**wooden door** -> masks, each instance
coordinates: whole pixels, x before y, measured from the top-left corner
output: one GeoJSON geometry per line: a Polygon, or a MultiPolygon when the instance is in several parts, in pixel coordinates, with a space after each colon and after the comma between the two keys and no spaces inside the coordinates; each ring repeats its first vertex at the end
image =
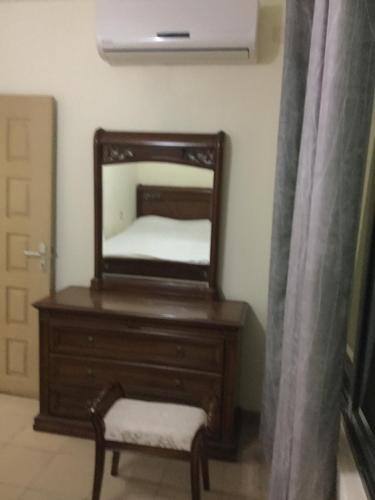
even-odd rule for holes
{"type": "Polygon", "coordinates": [[[0,96],[0,392],[29,396],[38,396],[39,362],[38,323],[37,313],[30,305],[36,300],[49,294],[53,285],[53,263],[51,250],[53,243],[53,178],[55,131],[55,106],[53,98],[41,96],[0,96]]]}

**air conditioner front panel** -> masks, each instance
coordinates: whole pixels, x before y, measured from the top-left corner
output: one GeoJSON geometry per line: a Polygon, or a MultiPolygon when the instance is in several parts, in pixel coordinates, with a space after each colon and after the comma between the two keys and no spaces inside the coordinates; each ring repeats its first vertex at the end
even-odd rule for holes
{"type": "Polygon", "coordinates": [[[227,51],[247,50],[251,52],[255,49],[255,40],[257,20],[257,0],[117,0],[97,0],[97,35],[98,47],[102,54],[126,51],[138,52],[189,51],[227,51]]]}

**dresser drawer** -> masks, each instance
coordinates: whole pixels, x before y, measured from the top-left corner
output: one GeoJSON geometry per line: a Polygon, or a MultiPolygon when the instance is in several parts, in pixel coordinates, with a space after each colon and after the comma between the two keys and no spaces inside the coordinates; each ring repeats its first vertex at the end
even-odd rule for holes
{"type": "Polygon", "coordinates": [[[202,406],[208,413],[215,404],[215,429],[219,428],[220,419],[222,384],[222,378],[218,375],[163,368],[130,365],[98,361],[82,358],[66,358],[58,356],[51,356],[49,375],[51,392],[54,396],[50,411],[58,416],[83,417],[87,409],[87,401],[115,382],[120,382],[123,386],[128,397],[140,397],[173,401],[202,406]],[[73,400],[71,404],[71,415],[69,407],[69,398],[73,400]]]}
{"type": "Polygon", "coordinates": [[[135,330],[130,328],[120,331],[65,324],[53,324],[51,329],[50,350],[55,353],[111,359],[130,362],[163,365],[222,373],[224,346],[222,340],[218,338],[196,337],[189,337],[183,332],[174,331],[164,332],[160,330],[142,329],[135,330]]]}
{"type": "Polygon", "coordinates": [[[98,390],[94,388],[82,390],[81,388],[51,388],[49,392],[49,410],[50,414],[58,417],[69,418],[84,420],[88,420],[88,407],[90,403],[92,403],[99,394],[98,390]]]}

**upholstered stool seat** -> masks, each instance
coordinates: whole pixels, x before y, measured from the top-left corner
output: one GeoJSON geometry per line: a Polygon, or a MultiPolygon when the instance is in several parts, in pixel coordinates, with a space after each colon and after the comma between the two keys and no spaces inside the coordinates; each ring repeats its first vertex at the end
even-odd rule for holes
{"type": "Polygon", "coordinates": [[[96,448],[94,482],[92,500],[99,500],[104,470],[105,449],[113,450],[112,475],[118,475],[119,453],[121,449],[136,449],[170,456],[190,461],[192,500],[200,500],[200,466],[202,470],[204,488],[209,491],[209,478],[208,463],[205,446],[206,437],[207,417],[206,412],[201,408],[178,404],[138,400],[127,398],[121,384],[116,384],[100,396],[89,409],[95,432],[96,448]]]}
{"type": "Polygon", "coordinates": [[[207,424],[207,415],[203,409],[183,405],[135,400],[133,399],[121,398],[115,402],[106,414],[104,418],[106,440],[167,449],[191,451],[192,442],[198,430],[207,424]]]}

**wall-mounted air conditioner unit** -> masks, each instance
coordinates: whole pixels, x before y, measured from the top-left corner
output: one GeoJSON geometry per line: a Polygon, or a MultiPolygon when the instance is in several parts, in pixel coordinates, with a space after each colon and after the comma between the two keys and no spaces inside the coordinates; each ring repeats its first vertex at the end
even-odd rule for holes
{"type": "Polygon", "coordinates": [[[113,64],[122,64],[131,62],[166,63],[173,63],[243,61],[247,62],[256,60],[256,49],[258,6],[258,0],[97,0],[97,43],[99,52],[103,59],[113,64]]]}

